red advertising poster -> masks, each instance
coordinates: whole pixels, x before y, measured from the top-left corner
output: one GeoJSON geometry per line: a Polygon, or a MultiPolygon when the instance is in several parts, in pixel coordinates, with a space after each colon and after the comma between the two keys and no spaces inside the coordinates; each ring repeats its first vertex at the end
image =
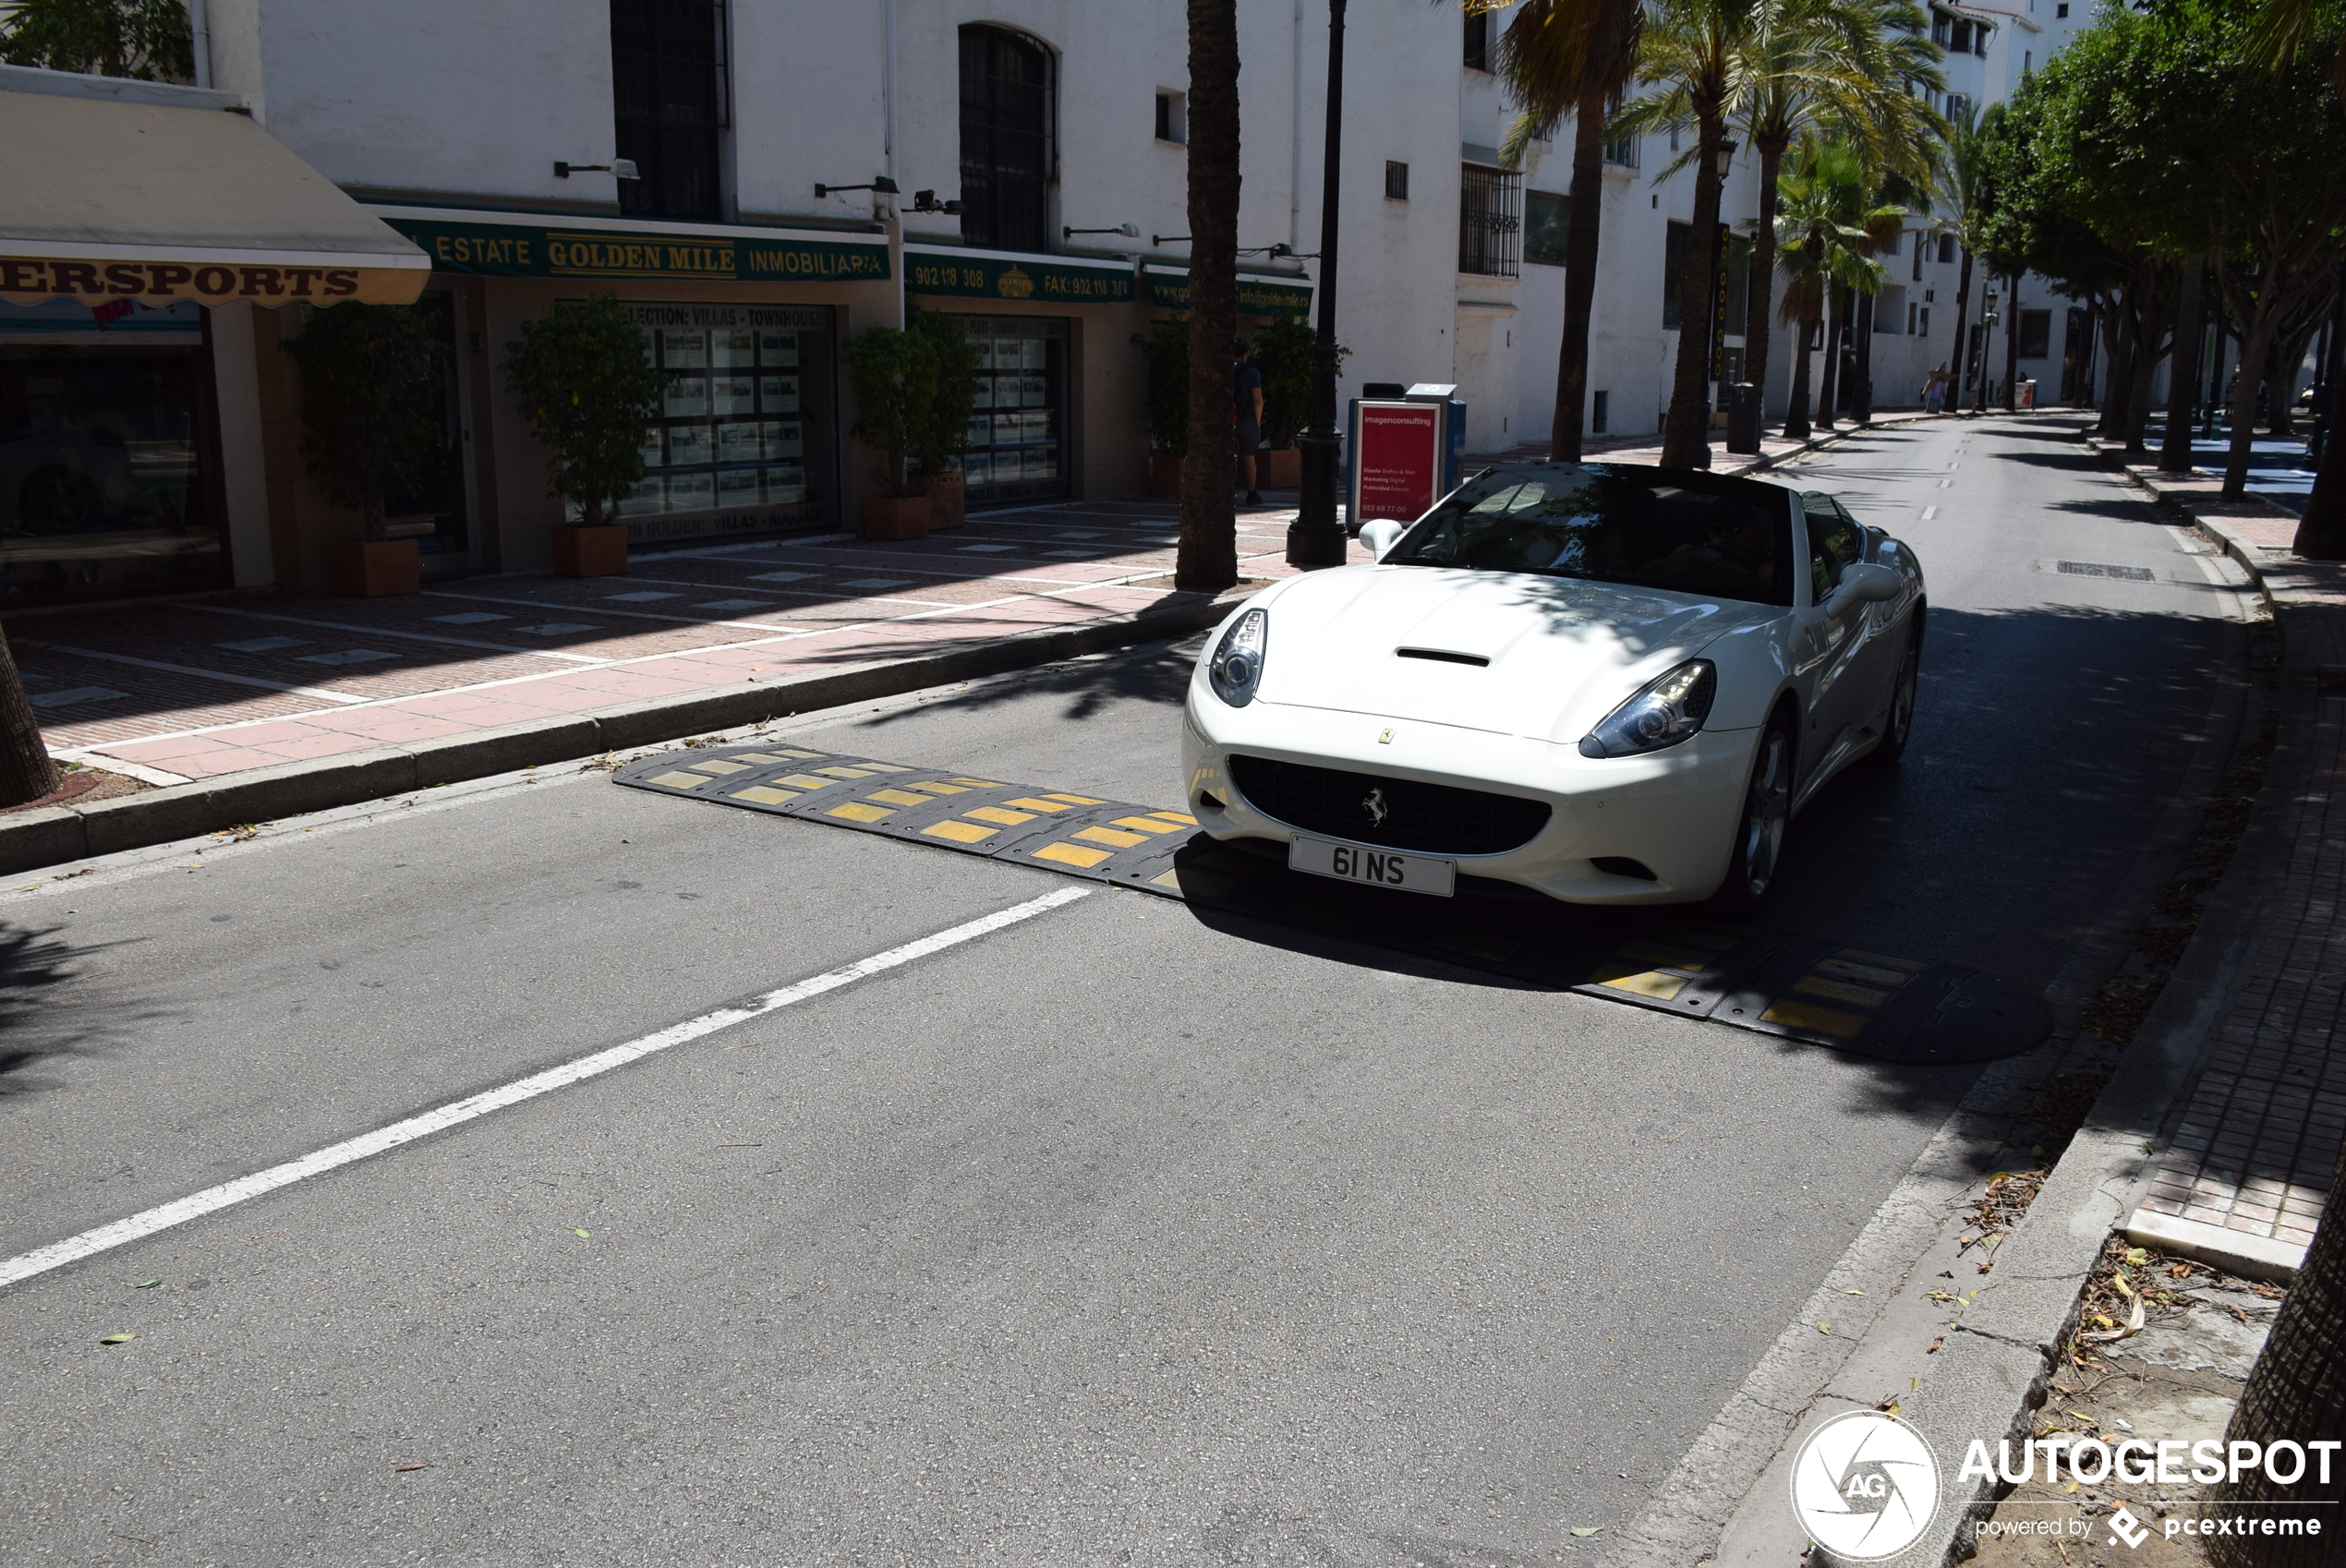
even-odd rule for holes
{"type": "Polygon", "coordinates": [[[1359,405],[1359,444],[1354,518],[1363,522],[1383,517],[1412,522],[1430,508],[1437,497],[1442,466],[1441,408],[1430,404],[1363,403],[1359,405]]]}

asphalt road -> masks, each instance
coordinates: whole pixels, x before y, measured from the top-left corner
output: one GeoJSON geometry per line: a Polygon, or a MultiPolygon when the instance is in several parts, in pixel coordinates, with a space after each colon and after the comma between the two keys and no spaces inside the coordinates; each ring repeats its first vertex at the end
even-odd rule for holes
{"type": "MultiPolygon", "coordinates": [[[[1518,1563],[1590,1561],[1643,1504],[1926,1143],[1977,1069],[1909,1070],[1334,943],[1106,889],[632,1065],[0,1290],[0,1562],[173,1564],[1518,1563]]],[[[0,1259],[1074,885],[1022,867],[620,789],[591,774],[96,874],[0,903],[0,1259]]],[[[1920,718],[1906,766],[1839,782],[1797,824],[1772,920],[2042,987],[2100,914],[2172,789],[2241,632],[2175,537],[2043,422],[1986,421],[1871,437],[1793,472],[1917,544],[1934,601],[1920,718]],[[2148,568],[2147,582],[2060,573],[2061,561],[2148,568]]],[[[1179,650],[1151,649],[803,723],[823,744],[1062,789],[1177,804],[1179,650]]]]}

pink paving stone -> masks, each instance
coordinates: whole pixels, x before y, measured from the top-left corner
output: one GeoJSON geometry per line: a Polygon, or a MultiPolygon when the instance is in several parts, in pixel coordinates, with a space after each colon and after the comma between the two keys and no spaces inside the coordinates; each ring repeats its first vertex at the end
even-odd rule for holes
{"type": "Polygon", "coordinates": [[[189,760],[242,748],[208,735],[178,737],[151,741],[130,741],[104,742],[91,749],[103,754],[135,761],[160,763],[174,760],[189,760]]]}
{"type": "Polygon", "coordinates": [[[181,759],[169,769],[193,779],[217,778],[259,768],[277,766],[287,759],[270,753],[236,749],[192,759],[181,759]]]}
{"type": "Polygon", "coordinates": [[[263,751],[279,760],[302,760],[369,749],[378,743],[370,738],[362,736],[317,734],[308,738],[276,742],[256,750],[263,751]]]}
{"type": "Polygon", "coordinates": [[[342,723],[322,723],[320,727],[386,742],[422,741],[471,732],[475,726],[429,716],[403,716],[393,713],[364,719],[357,713],[342,723]]]}
{"type": "Polygon", "coordinates": [[[268,746],[283,740],[298,740],[315,736],[320,732],[308,720],[320,715],[307,715],[301,719],[258,723],[216,732],[218,739],[224,743],[246,747],[268,746]]]}

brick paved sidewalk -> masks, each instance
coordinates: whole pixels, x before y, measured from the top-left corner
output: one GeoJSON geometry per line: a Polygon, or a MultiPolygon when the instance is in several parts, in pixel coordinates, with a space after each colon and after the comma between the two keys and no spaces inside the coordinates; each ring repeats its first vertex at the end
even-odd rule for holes
{"type": "Polygon", "coordinates": [[[2242,967],[2223,1002],[2212,1049],[2185,1116],[2130,1227],[2219,1253],[2229,1236],[2252,1238],[2247,1255],[2277,1260],[2302,1254],[2322,1213],[2346,1128],[2346,1055],[2338,1034],[2346,1002],[2346,563],[2311,561],[2290,553],[2296,518],[2255,500],[2224,502],[2219,479],[2128,471],[2219,535],[2265,585],[2280,628],[2286,683],[2279,752],[2256,810],[2272,813],[2290,847],[2284,876],[2261,894],[2242,967]]]}
{"type": "MultiPolygon", "coordinates": [[[[585,579],[524,574],[442,579],[415,596],[368,600],[256,593],[10,621],[7,633],[53,753],[163,785],[475,732],[668,696],[689,697],[741,682],[940,652],[1026,631],[1198,602],[1172,586],[1178,513],[1171,501],[1075,502],[973,516],[966,526],[915,541],[875,542],[840,535],[639,554],[624,576],[585,579]]],[[[1272,506],[1240,516],[1240,575],[1259,581],[1285,575],[1284,535],[1293,509],[1272,506]]]]}

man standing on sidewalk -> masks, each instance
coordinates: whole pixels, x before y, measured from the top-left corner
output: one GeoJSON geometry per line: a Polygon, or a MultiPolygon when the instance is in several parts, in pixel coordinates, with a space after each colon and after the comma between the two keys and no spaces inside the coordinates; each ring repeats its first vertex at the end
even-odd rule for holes
{"type": "Polygon", "coordinates": [[[1254,508],[1264,504],[1256,484],[1256,455],[1262,444],[1261,420],[1264,404],[1263,378],[1260,369],[1251,363],[1252,350],[1249,341],[1241,337],[1234,342],[1234,446],[1245,488],[1244,504],[1254,508]]]}

